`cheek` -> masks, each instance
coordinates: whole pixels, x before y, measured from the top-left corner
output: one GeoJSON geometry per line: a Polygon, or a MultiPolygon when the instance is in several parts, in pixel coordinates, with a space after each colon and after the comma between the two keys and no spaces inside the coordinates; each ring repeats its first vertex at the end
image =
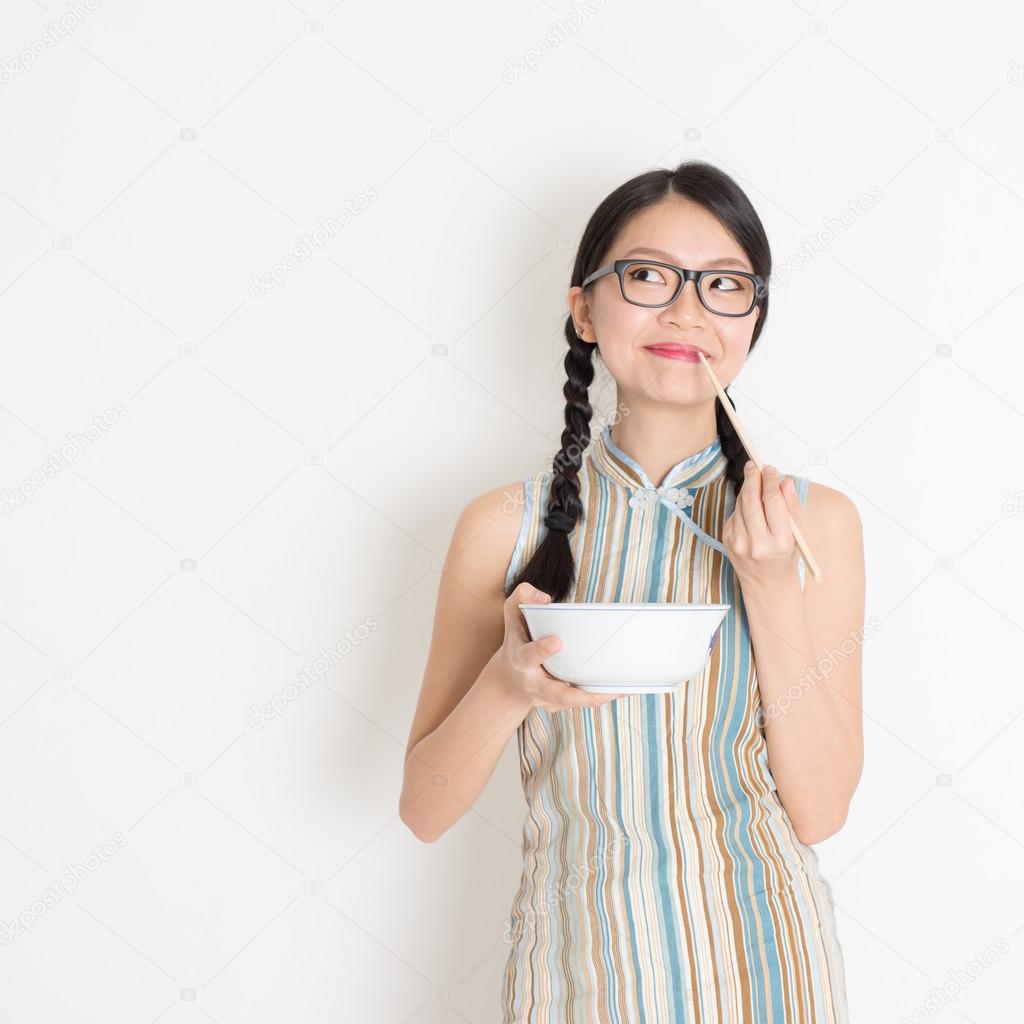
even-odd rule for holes
{"type": "Polygon", "coordinates": [[[639,348],[643,340],[656,334],[656,321],[650,312],[624,302],[618,302],[613,307],[600,310],[600,319],[595,316],[603,357],[610,368],[617,366],[624,369],[639,357],[639,348]]]}
{"type": "Polygon", "coordinates": [[[623,346],[629,345],[649,331],[655,318],[650,311],[623,301],[617,301],[600,309],[600,323],[605,337],[623,346]]]}
{"type": "Polygon", "coordinates": [[[752,326],[748,325],[729,324],[718,330],[718,339],[722,349],[721,368],[731,376],[736,374],[746,361],[750,349],[752,326]]]}

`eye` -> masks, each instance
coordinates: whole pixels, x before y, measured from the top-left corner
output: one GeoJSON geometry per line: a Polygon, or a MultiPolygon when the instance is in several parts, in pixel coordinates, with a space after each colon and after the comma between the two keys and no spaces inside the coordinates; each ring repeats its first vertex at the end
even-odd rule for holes
{"type": "Polygon", "coordinates": [[[661,272],[659,268],[651,266],[635,266],[627,271],[627,277],[639,283],[664,285],[668,282],[661,272]]]}
{"type": "Polygon", "coordinates": [[[709,287],[719,291],[733,291],[749,285],[746,279],[727,276],[725,274],[706,278],[704,282],[705,287],[709,287]]]}

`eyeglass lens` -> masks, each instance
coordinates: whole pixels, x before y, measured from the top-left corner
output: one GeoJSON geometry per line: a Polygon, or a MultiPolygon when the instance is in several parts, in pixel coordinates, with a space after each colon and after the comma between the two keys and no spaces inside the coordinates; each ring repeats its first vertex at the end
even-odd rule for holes
{"type": "MultiPolygon", "coordinates": [[[[622,277],[625,296],[629,301],[644,305],[659,305],[669,302],[679,287],[681,276],[678,272],[664,266],[635,262],[625,268],[622,277]]],[[[755,283],[748,278],[723,271],[706,275],[699,283],[703,300],[711,310],[727,314],[744,314],[752,308],[755,296],[755,283]]]]}

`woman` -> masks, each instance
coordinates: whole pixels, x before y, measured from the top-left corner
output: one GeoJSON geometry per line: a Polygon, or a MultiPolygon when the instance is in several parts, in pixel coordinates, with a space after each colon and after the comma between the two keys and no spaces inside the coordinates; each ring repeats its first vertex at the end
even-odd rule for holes
{"type": "Polygon", "coordinates": [[[844,970],[829,887],[812,846],[841,828],[861,772],[860,647],[848,638],[863,626],[864,574],[860,520],[853,503],[834,489],[753,467],[693,349],[701,349],[724,385],[736,378],[765,325],[771,264],[764,228],[745,194],[727,173],[697,161],[637,176],[612,192],[592,214],[578,249],[568,298],[565,432],[552,465],[516,487],[500,488],[471,501],[458,521],[440,586],[433,643],[409,743],[401,816],[421,839],[433,841],[474,805],[507,742],[516,735],[528,811],[523,832],[524,869],[509,921],[502,1001],[504,1021],[833,1024],[847,1021],[844,970]],[[705,670],[670,694],[594,695],[550,677],[541,664],[559,645],[557,638],[529,639],[518,604],[543,601],[728,603],[730,607],[705,670]],[[617,419],[593,430],[588,398],[597,355],[617,383],[617,419]],[[822,582],[807,581],[786,512],[791,513],[823,570],[822,582]]]}

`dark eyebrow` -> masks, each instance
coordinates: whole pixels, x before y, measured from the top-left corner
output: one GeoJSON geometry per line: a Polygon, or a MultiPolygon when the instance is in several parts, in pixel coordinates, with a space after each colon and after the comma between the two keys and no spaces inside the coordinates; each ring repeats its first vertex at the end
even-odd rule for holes
{"type": "MultiPolygon", "coordinates": [[[[733,267],[749,271],[748,264],[744,261],[729,257],[725,257],[708,262],[704,267],[695,269],[709,269],[733,267]]],[[[645,247],[633,248],[626,253],[625,257],[641,253],[652,254],[667,262],[679,265],[676,257],[672,254],[659,249],[645,247]]]]}

